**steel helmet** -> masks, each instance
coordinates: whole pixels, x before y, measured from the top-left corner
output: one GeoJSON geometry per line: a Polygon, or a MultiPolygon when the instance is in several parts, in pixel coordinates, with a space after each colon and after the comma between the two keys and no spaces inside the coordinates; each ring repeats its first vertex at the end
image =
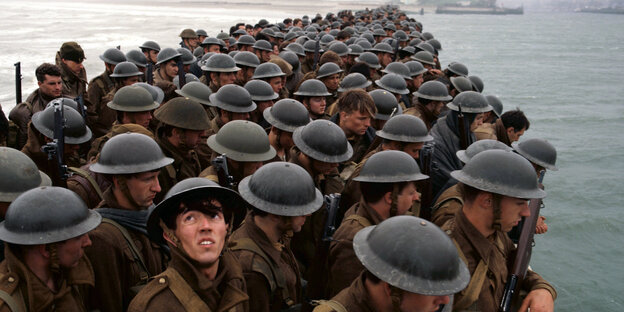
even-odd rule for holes
{"type": "Polygon", "coordinates": [[[160,104],[161,104],[164,99],[164,92],[159,87],[150,85],[144,82],[139,82],[132,85],[134,85],[139,86],[145,89],[149,92],[153,99],[155,101],[160,104]]]}
{"type": "Polygon", "coordinates": [[[180,37],[184,39],[197,39],[198,37],[195,31],[192,29],[187,28],[187,29],[182,30],[179,36],[180,37]]]}
{"type": "Polygon", "coordinates": [[[305,56],[305,52],[303,46],[297,43],[291,43],[287,45],[285,49],[286,50],[293,52],[297,55],[300,56],[305,56]]]}
{"type": "Polygon", "coordinates": [[[194,130],[205,130],[210,129],[210,121],[207,113],[203,105],[190,99],[181,97],[177,97],[170,100],[164,105],[154,112],[154,117],[164,124],[183,129],[194,130]]]}
{"type": "Polygon", "coordinates": [[[482,94],[474,91],[466,91],[460,93],[456,95],[452,102],[446,104],[448,108],[454,111],[458,111],[461,105],[461,111],[465,113],[481,113],[493,110],[492,109],[487,100],[482,94]]]}
{"type": "Polygon", "coordinates": [[[301,84],[296,92],[293,94],[297,96],[314,97],[318,97],[329,96],[332,94],[328,92],[324,83],[317,79],[308,79],[301,83],[301,84]]]}
{"type": "Polygon", "coordinates": [[[244,88],[240,86],[232,84],[228,84],[221,87],[217,92],[210,95],[209,98],[212,105],[226,111],[238,113],[243,113],[250,112],[256,109],[257,105],[253,101],[249,92],[244,88]]]}
{"type": "Polygon", "coordinates": [[[115,65],[122,62],[126,61],[126,56],[119,49],[113,48],[109,48],[101,55],[99,57],[101,60],[108,64],[115,65]]]}
{"type": "Polygon", "coordinates": [[[260,65],[260,62],[258,58],[254,53],[247,51],[239,51],[233,58],[234,61],[237,66],[245,66],[255,68],[260,65]]]}
{"type": "Polygon", "coordinates": [[[332,122],[327,120],[315,120],[305,126],[297,128],[293,134],[293,140],[296,146],[306,155],[316,160],[328,163],[340,163],[349,160],[353,154],[353,150],[347,139],[345,134],[339,126],[332,122]]]}
{"type": "Polygon", "coordinates": [[[151,94],[145,89],[139,86],[133,85],[123,87],[116,92],[112,101],[107,103],[107,106],[112,109],[117,111],[134,112],[141,112],[154,110],[160,106],[160,104],[154,100],[151,94]]]}
{"type": "Polygon", "coordinates": [[[181,54],[181,58],[184,65],[189,65],[194,63],[198,60],[197,59],[190,50],[183,48],[177,48],[176,50],[181,54]]]}
{"type": "Polygon", "coordinates": [[[213,55],[205,61],[204,65],[201,66],[201,70],[209,72],[235,72],[240,70],[240,68],[236,66],[236,63],[234,59],[228,55],[219,53],[213,55]]]}
{"type": "Polygon", "coordinates": [[[268,101],[277,99],[279,96],[273,89],[270,84],[265,81],[261,80],[251,80],[246,83],[244,87],[250,94],[253,101],[268,101]]]}
{"type": "Polygon", "coordinates": [[[386,122],[382,130],[377,131],[376,135],[385,139],[394,141],[411,143],[432,141],[433,137],[429,135],[427,127],[421,119],[412,115],[402,114],[404,115],[398,115],[391,118],[386,122]]]}
{"type": "Polygon", "coordinates": [[[341,80],[340,85],[337,91],[340,92],[345,92],[349,90],[356,89],[365,89],[369,87],[372,83],[370,80],[366,79],[366,77],[360,73],[355,72],[346,76],[341,80]]]}
{"type": "MultiPolygon", "coordinates": [[[[185,79],[186,83],[195,82],[199,82],[200,80],[194,74],[190,73],[185,73],[185,79]]],[[[180,89],[179,79],[179,75],[177,75],[173,77],[173,83],[176,87],[176,91],[180,89]]]]}
{"type": "Polygon", "coordinates": [[[11,202],[24,192],[39,186],[51,186],[51,180],[46,174],[39,170],[33,160],[23,153],[15,149],[7,147],[0,147],[0,202],[11,202]]]}
{"type": "Polygon", "coordinates": [[[143,73],[139,71],[137,66],[133,63],[131,62],[125,61],[116,65],[114,70],[110,77],[117,78],[124,78],[129,77],[140,76],[144,75],[143,73]]]}
{"type": "Polygon", "coordinates": [[[332,75],[337,74],[344,72],[338,65],[332,62],[328,62],[322,65],[321,65],[317,72],[316,79],[321,79],[332,75]]]}
{"type": "Polygon", "coordinates": [[[257,40],[253,46],[254,49],[265,51],[273,51],[273,47],[271,43],[265,40],[264,40],[260,39],[262,40],[257,40]]]}
{"type": "Polygon", "coordinates": [[[253,122],[240,120],[235,120],[227,123],[215,134],[209,137],[207,143],[212,150],[220,154],[224,154],[229,158],[235,161],[244,162],[260,162],[269,160],[275,157],[276,153],[275,149],[270,145],[267,133],[261,126],[253,122]]]}
{"type": "Polygon", "coordinates": [[[480,93],[482,92],[484,88],[484,84],[480,77],[473,75],[469,76],[468,77],[472,83],[475,90],[476,91],[480,93]]]}
{"type": "Polygon", "coordinates": [[[256,42],[256,41],[252,36],[248,35],[244,35],[240,36],[236,43],[236,45],[240,46],[241,45],[245,45],[254,46],[256,42]]]}
{"type": "Polygon", "coordinates": [[[448,88],[441,82],[433,80],[426,82],[422,84],[416,92],[412,93],[419,98],[435,101],[449,101],[453,99],[448,92],[448,88]]]}
{"type": "Polygon", "coordinates": [[[389,74],[391,73],[396,74],[402,77],[407,80],[411,80],[412,78],[409,67],[405,64],[401,62],[393,62],[389,64],[388,64],[385,69],[381,70],[382,73],[389,74]]]}
{"type": "Polygon", "coordinates": [[[471,81],[467,77],[461,76],[457,76],[455,77],[451,77],[450,79],[451,83],[455,89],[456,89],[460,92],[471,91],[473,91],[473,85],[471,81]]]}
{"type": "Polygon", "coordinates": [[[468,76],[468,68],[464,65],[458,62],[451,62],[447,67],[447,68],[450,72],[460,76],[468,76]]]}
{"type": "Polygon", "coordinates": [[[410,76],[413,77],[423,74],[428,71],[426,70],[420,62],[416,61],[409,61],[404,64],[409,68],[410,72],[410,76]]]}
{"type": "Polygon", "coordinates": [[[407,84],[405,80],[402,76],[396,74],[390,73],[381,77],[381,79],[375,80],[375,84],[381,88],[393,93],[398,94],[408,94],[410,93],[407,88],[407,84]]]}
{"type": "Polygon", "coordinates": [[[498,97],[497,97],[493,95],[486,95],[486,98],[488,102],[492,107],[495,114],[500,118],[501,114],[502,116],[503,108],[503,104],[498,97]]]}
{"type": "Polygon", "coordinates": [[[464,163],[468,163],[474,156],[483,151],[497,149],[507,151],[512,151],[512,148],[501,142],[496,140],[486,139],[482,139],[484,140],[479,140],[473,143],[465,150],[460,150],[456,152],[457,157],[464,163]]]}
{"type": "Polygon", "coordinates": [[[266,62],[259,65],[254,72],[252,79],[263,79],[268,78],[285,76],[286,75],[277,64],[270,62],[266,62]]]}
{"type": "Polygon", "coordinates": [[[141,49],[153,50],[159,52],[161,49],[159,44],[154,41],[146,41],[141,45],[138,47],[141,49]]]}
{"type": "Polygon", "coordinates": [[[558,170],[555,164],[556,163],[557,153],[553,145],[544,139],[538,138],[526,139],[522,142],[513,142],[512,145],[515,151],[533,163],[552,171],[558,170]]]}
{"type": "Polygon", "coordinates": [[[367,93],[371,96],[377,109],[377,113],[375,114],[374,119],[382,120],[386,120],[390,119],[393,115],[397,115],[402,114],[402,109],[398,103],[397,99],[393,94],[388,91],[379,89],[368,92],[370,93],[367,93]]]}
{"type": "Polygon", "coordinates": [[[158,53],[157,57],[157,61],[156,65],[159,65],[181,56],[179,52],[172,48],[165,48],[158,53]]]}
{"type": "Polygon", "coordinates": [[[148,66],[148,61],[146,57],[145,58],[145,54],[138,50],[130,50],[125,54],[127,61],[131,62],[132,63],[138,67],[140,67],[144,68],[148,66]]]}
{"type": "Polygon", "coordinates": [[[173,159],[165,156],[157,143],[153,139],[146,135],[137,133],[126,133],[117,135],[109,139],[104,145],[96,162],[90,166],[90,170],[97,173],[117,175],[120,174],[129,174],[153,171],[161,168],[173,163],[173,159]]]}
{"type": "Polygon", "coordinates": [[[263,112],[264,119],[270,124],[280,130],[288,132],[294,132],[299,127],[307,125],[311,121],[308,111],[303,104],[298,101],[291,99],[282,99],[275,103],[272,107],[266,108],[263,112]]]}
{"type": "MultiPolygon", "coordinates": [[[[66,126],[63,131],[65,144],[81,144],[89,141],[92,136],[92,132],[86,124],[81,114],[75,109],[67,105],[63,105],[63,116],[66,123],[66,126]]],[[[33,114],[31,123],[41,134],[50,139],[54,139],[55,119],[55,108],[53,104],[54,101],[63,101],[63,98],[59,98],[50,102],[44,110],[33,114]]]]}
{"type": "Polygon", "coordinates": [[[411,56],[411,59],[419,62],[423,64],[436,65],[432,54],[426,51],[420,51],[411,56]]]}
{"type": "Polygon", "coordinates": [[[418,165],[410,155],[402,151],[392,150],[387,150],[378,152],[372,155],[363,165],[359,175],[353,179],[354,181],[376,183],[396,183],[423,180],[429,177],[421,173],[418,165]]]}
{"type": "Polygon", "coordinates": [[[179,90],[175,90],[176,93],[184,97],[197,102],[204,105],[211,106],[209,98],[212,92],[208,86],[198,81],[191,81],[193,82],[188,82],[179,90]]]}
{"type": "Polygon", "coordinates": [[[363,52],[354,60],[357,62],[363,62],[367,64],[370,68],[377,69],[381,68],[378,57],[373,53],[371,52],[363,52]]]}

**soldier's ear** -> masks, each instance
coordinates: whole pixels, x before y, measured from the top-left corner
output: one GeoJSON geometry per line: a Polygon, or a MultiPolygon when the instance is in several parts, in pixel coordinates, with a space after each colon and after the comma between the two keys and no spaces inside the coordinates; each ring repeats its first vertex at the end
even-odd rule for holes
{"type": "Polygon", "coordinates": [[[493,206],[493,197],[491,193],[487,192],[479,192],[475,200],[479,208],[480,207],[486,209],[490,210],[493,206]]]}

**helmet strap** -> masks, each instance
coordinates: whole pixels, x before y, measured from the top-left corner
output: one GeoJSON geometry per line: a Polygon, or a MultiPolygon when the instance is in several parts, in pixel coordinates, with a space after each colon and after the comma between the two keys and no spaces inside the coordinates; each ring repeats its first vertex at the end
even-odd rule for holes
{"type": "Polygon", "coordinates": [[[493,218],[492,228],[497,231],[501,231],[502,230],[501,217],[501,207],[500,202],[501,204],[502,196],[500,195],[495,193],[491,193],[492,195],[493,218]]]}
{"type": "Polygon", "coordinates": [[[47,250],[50,254],[50,266],[49,266],[53,276],[58,276],[61,272],[60,261],[58,255],[57,244],[55,243],[51,243],[53,244],[47,244],[46,247],[47,250]]]}
{"type": "Polygon", "coordinates": [[[134,199],[131,193],[127,184],[127,178],[123,176],[118,175],[117,178],[120,190],[129,202],[129,203],[135,207],[141,207],[134,199]]]}
{"type": "Polygon", "coordinates": [[[392,217],[396,216],[398,210],[397,205],[399,189],[399,185],[398,183],[394,183],[393,188],[393,190],[391,194],[391,200],[390,215],[388,216],[392,217]]]}
{"type": "Polygon", "coordinates": [[[401,311],[400,307],[403,290],[400,289],[391,285],[389,285],[390,289],[390,293],[393,309],[393,311],[401,311]]]}

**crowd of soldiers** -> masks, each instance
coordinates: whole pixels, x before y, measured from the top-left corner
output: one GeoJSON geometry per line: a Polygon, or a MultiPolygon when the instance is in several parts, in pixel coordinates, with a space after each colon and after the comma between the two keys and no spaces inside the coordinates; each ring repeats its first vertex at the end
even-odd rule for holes
{"type": "MultiPolygon", "coordinates": [[[[484,83],[456,61],[442,69],[438,56],[442,44],[419,23],[394,6],[291,19],[273,25],[263,19],[255,25],[238,24],[212,38],[203,30],[184,29],[179,48],[162,48],[152,40],[125,54],[114,47],[101,53],[105,71],[87,83],[83,50],[77,42],[64,42],[56,56],[56,65],[44,63],[35,70],[39,88],[9,113],[0,150],[0,239],[5,242],[0,272],[0,311],[485,311],[499,311],[515,254],[519,224],[531,216],[528,203],[547,195],[539,186],[545,170],[555,170],[556,150],[544,139],[519,140],[530,123],[520,109],[505,111],[498,97],[482,94],[484,83]]],[[[554,311],[555,289],[530,268],[520,283],[520,311],[554,311]]],[[[546,218],[538,217],[534,233],[547,232],[546,218]]]]}

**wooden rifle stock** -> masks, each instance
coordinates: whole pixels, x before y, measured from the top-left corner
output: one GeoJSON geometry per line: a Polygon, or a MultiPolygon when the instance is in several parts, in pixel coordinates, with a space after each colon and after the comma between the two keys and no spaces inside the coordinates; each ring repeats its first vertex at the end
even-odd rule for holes
{"type": "MultiPolygon", "coordinates": [[[[530,216],[526,218],[523,224],[516,252],[516,256],[514,262],[513,267],[504,291],[502,300],[499,308],[499,312],[506,312],[511,310],[512,303],[519,299],[517,290],[524,279],[528,268],[532,252],[533,242],[533,238],[542,202],[541,199],[531,199],[529,204],[530,216]]],[[[539,187],[543,189],[542,183],[545,172],[541,170],[539,178],[539,187]]]]}
{"type": "MultiPolygon", "coordinates": [[[[431,220],[431,208],[433,199],[432,188],[431,180],[427,179],[420,182],[421,187],[420,212],[419,217],[427,220],[431,220]]],[[[426,143],[420,152],[420,158],[421,172],[426,175],[431,176],[431,169],[433,152],[435,143],[432,141],[426,143]]]]}

